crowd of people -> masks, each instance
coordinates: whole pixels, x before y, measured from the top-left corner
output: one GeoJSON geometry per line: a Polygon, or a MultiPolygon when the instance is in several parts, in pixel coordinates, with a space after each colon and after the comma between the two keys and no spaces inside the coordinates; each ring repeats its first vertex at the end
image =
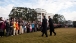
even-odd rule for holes
{"type": "Polygon", "coordinates": [[[36,32],[37,30],[37,25],[35,21],[29,22],[31,21],[28,22],[24,20],[20,19],[22,18],[18,19],[14,19],[16,18],[11,19],[3,20],[1,16],[0,18],[0,36],[3,37],[4,35],[7,36],[12,36],[21,34],[25,33],[36,32]]]}
{"type": "MultiPolygon", "coordinates": [[[[30,22],[31,21],[28,22],[24,20],[21,18],[17,19],[15,18],[4,20],[3,20],[1,16],[0,18],[0,37],[7,36],[12,36],[21,34],[26,33],[35,32],[39,30],[41,30],[42,34],[43,37],[45,33],[46,37],[48,37],[47,32],[47,24],[48,26],[47,22],[47,18],[46,20],[45,16],[43,16],[42,22],[38,22],[34,21],[30,22]]],[[[49,22],[48,20],[49,25],[50,29],[49,27],[50,31],[50,36],[52,36],[52,32],[53,32],[55,36],[56,34],[56,32],[54,30],[54,26],[51,18],[50,17],[49,15],[49,22]]]]}

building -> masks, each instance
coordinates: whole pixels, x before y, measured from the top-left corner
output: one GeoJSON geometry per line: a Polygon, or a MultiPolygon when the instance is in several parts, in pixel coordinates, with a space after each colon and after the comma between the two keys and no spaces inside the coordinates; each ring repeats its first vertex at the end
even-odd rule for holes
{"type": "Polygon", "coordinates": [[[50,13],[47,13],[46,10],[38,8],[34,10],[37,12],[37,17],[38,21],[41,21],[42,22],[43,15],[45,15],[48,20],[48,16],[52,16],[50,17],[53,18],[54,14],[50,13]]]}
{"type": "Polygon", "coordinates": [[[69,20],[67,21],[66,22],[65,24],[69,27],[72,27],[73,25],[73,21],[69,20]]]}
{"type": "Polygon", "coordinates": [[[50,13],[48,13],[47,12],[46,17],[48,21],[48,16],[49,16],[53,19],[54,14],[50,13]]]}
{"type": "Polygon", "coordinates": [[[46,10],[38,8],[34,10],[37,12],[37,17],[38,21],[41,21],[42,23],[42,19],[43,17],[41,16],[46,15],[47,11],[46,13],[46,10]]]}

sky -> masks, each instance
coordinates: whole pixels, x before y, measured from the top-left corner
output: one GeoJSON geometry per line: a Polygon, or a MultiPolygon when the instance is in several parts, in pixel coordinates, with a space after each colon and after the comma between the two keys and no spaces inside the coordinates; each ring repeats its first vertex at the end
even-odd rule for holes
{"type": "Polygon", "coordinates": [[[45,9],[47,12],[47,13],[60,14],[64,16],[66,20],[69,20],[76,21],[75,17],[76,19],[76,0],[0,0],[0,17],[8,18],[8,14],[9,15],[11,10],[12,10],[13,7],[27,7],[36,9],[37,8],[45,9]]]}

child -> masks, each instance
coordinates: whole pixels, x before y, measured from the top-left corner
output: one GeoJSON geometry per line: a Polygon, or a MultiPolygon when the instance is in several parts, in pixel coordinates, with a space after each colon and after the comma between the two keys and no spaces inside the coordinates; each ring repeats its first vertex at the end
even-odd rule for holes
{"type": "Polygon", "coordinates": [[[30,32],[32,32],[32,26],[30,24],[30,32]]]}

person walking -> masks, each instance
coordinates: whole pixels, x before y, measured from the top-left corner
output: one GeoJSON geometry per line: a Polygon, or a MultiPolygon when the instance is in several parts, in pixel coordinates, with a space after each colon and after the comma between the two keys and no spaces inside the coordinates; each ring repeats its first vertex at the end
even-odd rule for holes
{"type": "Polygon", "coordinates": [[[48,37],[47,32],[47,18],[46,20],[45,16],[43,16],[42,25],[42,35],[43,37],[45,33],[46,37],[48,37]]]}
{"type": "Polygon", "coordinates": [[[49,17],[51,16],[48,16],[49,20],[48,23],[49,21],[50,32],[50,36],[52,36],[52,32],[53,32],[55,37],[56,33],[54,30],[53,20],[49,17]]]}

